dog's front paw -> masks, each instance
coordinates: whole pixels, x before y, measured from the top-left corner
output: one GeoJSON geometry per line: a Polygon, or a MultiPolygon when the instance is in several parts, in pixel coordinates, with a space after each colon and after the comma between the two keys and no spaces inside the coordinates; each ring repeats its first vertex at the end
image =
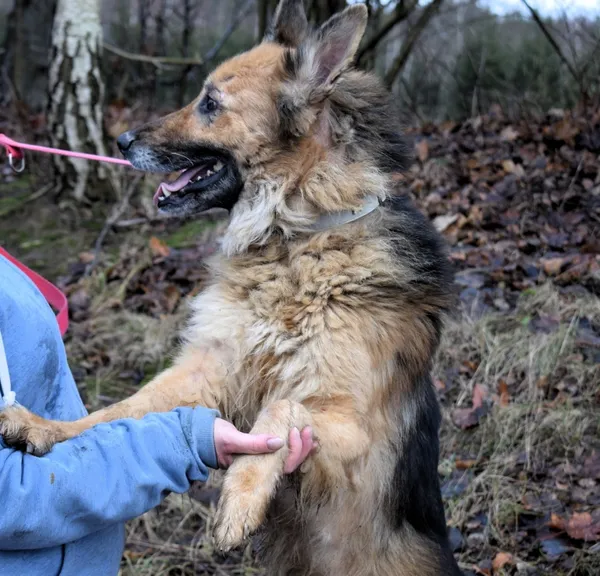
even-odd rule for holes
{"type": "Polygon", "coordinates": [[[215,544],[220,551],[227,551],[240,545],[254,532],[258,529],[265,519],[266,512],[273,489],[272,482],[266,481],[259,462],[249,464],[248,458],[259,460],[258,456],[243,457],[236,461],[225,477],[222,491],[217,510],[213,532],[215,544]]]}
{"type": "Polygon", "coordinates": [[[56,423],[42,419],[19,406],[9,406],[0,410],[0,433],[6,445],[40,457],[50,451],[55,444],[65,439],[56,423]]]}

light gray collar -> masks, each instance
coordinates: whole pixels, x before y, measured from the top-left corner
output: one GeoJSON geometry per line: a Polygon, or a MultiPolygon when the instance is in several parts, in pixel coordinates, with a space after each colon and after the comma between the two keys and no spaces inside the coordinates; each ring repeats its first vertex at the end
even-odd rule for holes
{"type": "Polygon", "coordinates": [[[323,214],[317,221],[308,228],[309,231],[318,232],[337,227],[353,222],[371,213],[381,205],[378,197],[374,195],[370,195],[365,198],[361,209],[353,210],[347,210],[323,214]]]}

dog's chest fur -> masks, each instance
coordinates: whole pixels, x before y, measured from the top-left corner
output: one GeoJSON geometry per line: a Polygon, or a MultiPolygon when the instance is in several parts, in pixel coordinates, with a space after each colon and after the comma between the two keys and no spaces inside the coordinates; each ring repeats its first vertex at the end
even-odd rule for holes
{"type": "MultiPolygon", "coordinates": [[[[378,240],[349,241],[347,237],[326,235],[285,249],[275,245],[232,259],[218,258],[212,264],[213,284],[193,302],[193,314],[187,337],[188,341],[195,344],[218,342],[227,352],[225,356],[232,379],[227,391],[228,403],[232,417],[241,412],[250,423],[257,411],[269,401],[285,398],[303,401],[337,393],[335,383],[354,333],[360,334],[365,321],[374,322],[373,305],[382,286],[391,284],[389,257],[378,240]]],[[[370,362],[361,351],[357,350],[353,362],[347,363],[342,372],[358,368],[355,363],[370,362]]]]}

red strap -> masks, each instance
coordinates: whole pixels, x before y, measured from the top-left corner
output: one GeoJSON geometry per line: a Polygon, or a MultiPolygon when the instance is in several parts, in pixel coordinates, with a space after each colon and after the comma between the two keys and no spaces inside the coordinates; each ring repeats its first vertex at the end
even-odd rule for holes
{"type": "Polygon", "coordinates": [[[64,336],[68,328],[68,302],[66,297],[57,287],[41,276],[27,267],[9,254],[0,246],[0,254],[10,261],[28,276],[33,282],[51,306],[58,310],[57,317],[57,321],[61,335],[64,336]]]}

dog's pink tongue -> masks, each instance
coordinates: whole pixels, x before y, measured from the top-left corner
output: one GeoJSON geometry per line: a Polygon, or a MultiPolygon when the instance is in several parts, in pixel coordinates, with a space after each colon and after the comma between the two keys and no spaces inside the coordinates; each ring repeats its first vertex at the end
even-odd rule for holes
{"type": "Polygon", "coordinates": [[[184,171],[174,182],[164,182],[160,184],[154,196],[153,201],[156,206],[160,196],[163,195],[163,189],[171,193],[175,193],[180,191],[204,168],[201,166],[197,166],[184,171]]]}

